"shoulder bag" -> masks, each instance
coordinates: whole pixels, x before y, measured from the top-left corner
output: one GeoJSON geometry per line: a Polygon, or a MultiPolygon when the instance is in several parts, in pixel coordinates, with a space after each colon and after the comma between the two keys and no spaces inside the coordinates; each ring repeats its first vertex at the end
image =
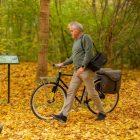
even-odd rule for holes
{"type": "MultiPolygon", "coordinates": [[[[104,66],[107,62],[107,56],[103,53],[98,51],[95,46],[93,42],[94,49],[95,47],[96,55],[92,57],[94,58],[92,58],[87,66],[87,68],[91,69],[93,72],[97,71],[98,70],[104,66]]],[[[84,52],[85,52],[85,51],[82,40],[83,40],[84,35],[83,34],[81,41],[81,46],[84,52]]]]}

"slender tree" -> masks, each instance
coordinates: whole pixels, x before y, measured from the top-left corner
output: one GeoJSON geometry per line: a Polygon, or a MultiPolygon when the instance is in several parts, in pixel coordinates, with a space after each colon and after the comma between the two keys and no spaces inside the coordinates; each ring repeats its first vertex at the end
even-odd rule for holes
{"type": "Polygon", "coordinates": [[[67,56],[68,58],[68,54],[67,45],[64,33],[63,23],[61,22],[63,22],[61,16],[62,13],[59,11],[59,6],[61,10],[61,5],[60,1],[55,0],[55,5],[58,19],[59,23],[59,27],[61,32],[61,42],[59,43],[61,43],[59,47],[61,52],[65,52],[64,53],[61,57],[61,61],[65,60],[66,58],[67,56]]]}
{"type": "Polygon", "coordinates": [[[50,9],[49,11],[50,4],[50,0],[41,0],[40,3],[40,11],[39,26],[39,39],[40,49],[38,55],[38,60],[37,75],[37,80],[39,80],[39,77],[43,77],[47,75],[47,53],[48,43],[49,27],[49,21],[50,9]]]}

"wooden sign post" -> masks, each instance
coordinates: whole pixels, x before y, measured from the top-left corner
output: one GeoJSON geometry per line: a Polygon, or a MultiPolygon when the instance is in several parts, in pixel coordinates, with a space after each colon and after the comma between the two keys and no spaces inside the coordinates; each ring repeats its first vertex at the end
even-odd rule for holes
{"type": "Polygon", "coordinates": [[[8,66],[8,103],[10,103],[10,65],[13,64],[18,64],[19,62],[19,60],[17,56],[13,55],[0,55],[0,64],[7,64],[8,66]]]}

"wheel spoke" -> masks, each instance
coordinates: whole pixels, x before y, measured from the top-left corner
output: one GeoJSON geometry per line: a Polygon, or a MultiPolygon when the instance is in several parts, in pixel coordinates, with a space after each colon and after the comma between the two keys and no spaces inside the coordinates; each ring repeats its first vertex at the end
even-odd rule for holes
{"type": "MultiPolygon", "coordinates": [[[[119,93],[111,94],[107,93],[109,94],[105,93],[104,95],[106,96],[103,98],[101,98],[101,102],[103,106],[105,113],[109,113],[109,112],[113,111],[116,106],[118,102],[119,97],[119,93]]],[[[96,106],[95,105],[93,100],[90,100],[88,103],[88,109],[92,112],[96,114],[98,111],[96,106]]]]}
{"type": "Polygon", "coordinates": [[[34,114],[40,119],[47,119],[47,116],[49,116],[54,113],[58,113],[62,107],[64,103],[65,97],[66,99],[66,94],[64,90],[59,86],[58,86],[56,91],[55,89],[55,93],[51,91],[55,86],[56,88],[56,84],[52,83],[47,83],[44,85],[42,85],[36,89],[32,96],[31,101],[31,108],[34,114]]]}

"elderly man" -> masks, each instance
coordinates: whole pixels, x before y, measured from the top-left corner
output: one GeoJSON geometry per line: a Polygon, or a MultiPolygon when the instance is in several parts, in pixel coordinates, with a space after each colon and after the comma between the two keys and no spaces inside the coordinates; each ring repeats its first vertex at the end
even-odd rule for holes
{"type": "Polygon", "coordinates": [[[83,33],[83,27],[80,23],[76,22],[71,22],[68,26],[69,29],[73,39],[74,39],[73,47],[72,49],[72,53],[71,57],[62,63],[56,64],[59,68],[60,67],[70,64],[74,63],[74,73],[71,80],[67,93],[67,98],[64,104],[62,109],[58,115],[53,115],[53,119],[55,119],[62,122],[66,122],[68,114],[72,106],[76,92],[83,81],[87,91],[94,101],[96,106],[97,106],[98,112],[96,120],[104,120],[106,116],[100,100],[99,96],[94,87],[93,76],[94,78],[94,72],[87,68],[87,66],[89,62],[93,56],[93,43],[91,37],[88,35],[83,33]],[[83,49],[81,46],[81,41],[83,41],[84,50],[86,51],[83,51],[83,49]]]}

